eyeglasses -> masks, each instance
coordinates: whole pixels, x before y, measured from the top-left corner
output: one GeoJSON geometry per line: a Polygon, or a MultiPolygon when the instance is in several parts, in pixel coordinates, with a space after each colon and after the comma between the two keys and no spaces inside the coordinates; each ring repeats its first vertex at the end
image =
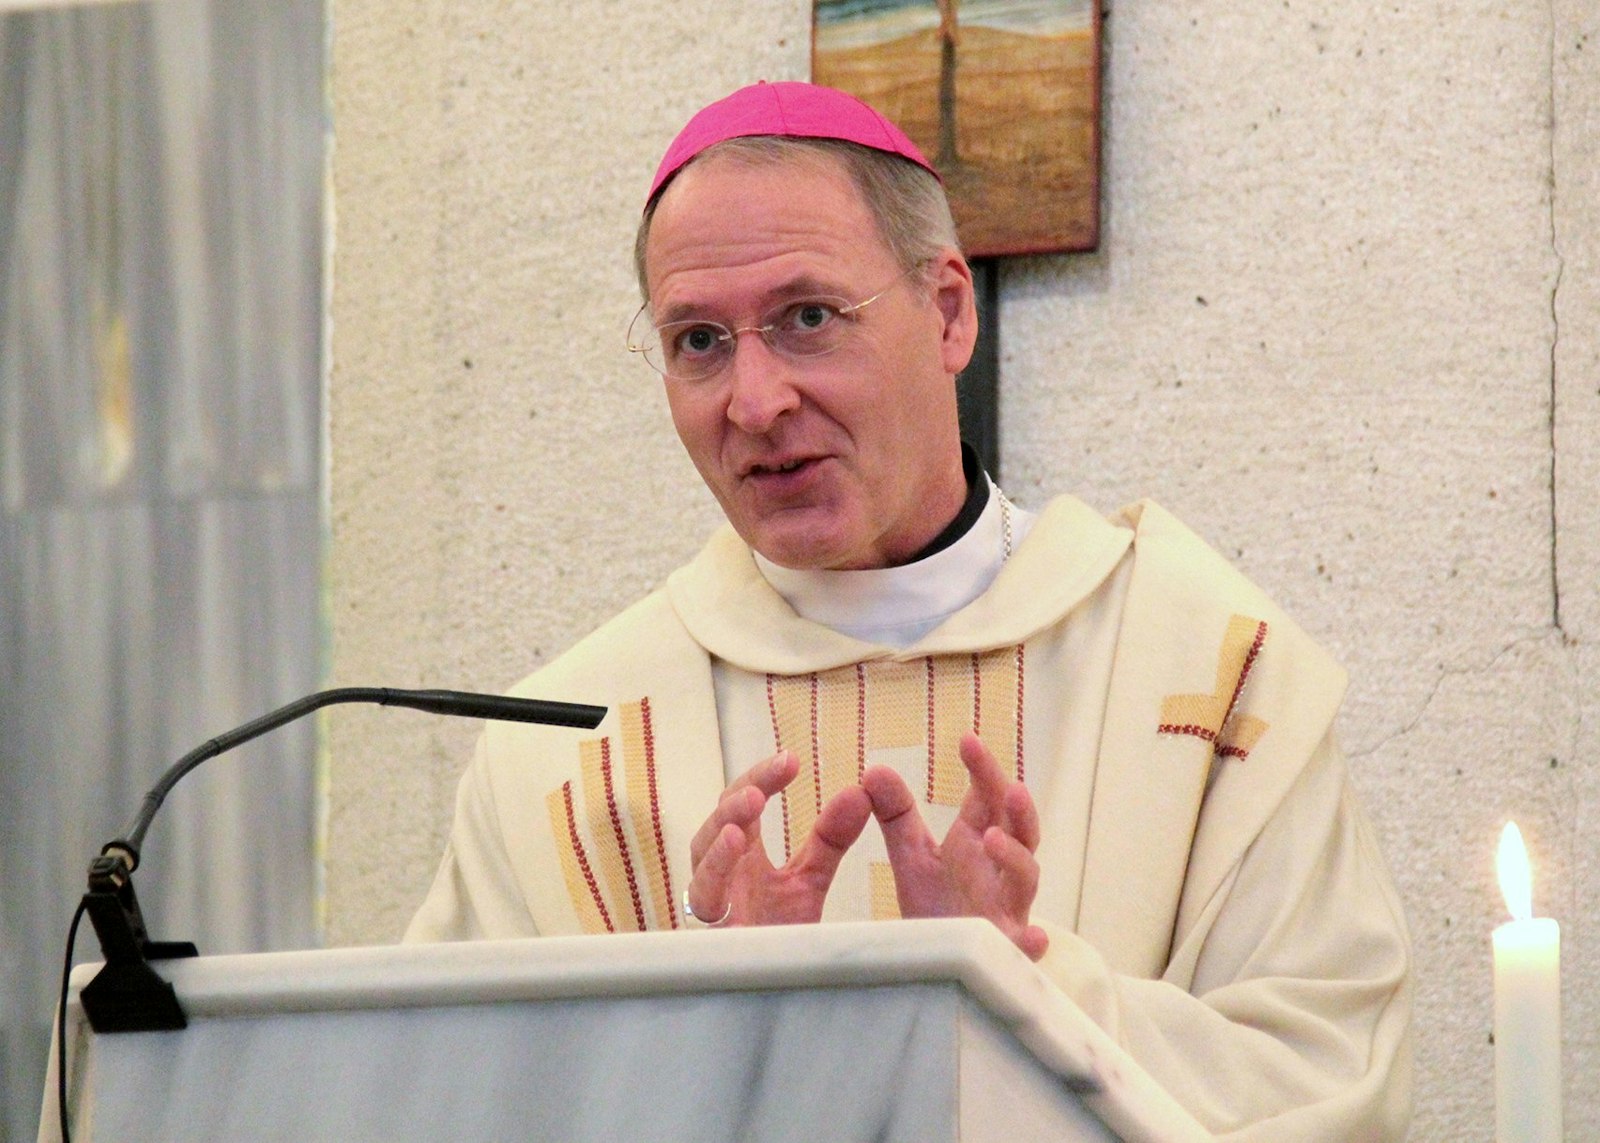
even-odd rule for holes
{"type": "Polygon", "coordinates": [[[767,313],[757,325],[732,328],[715,321],[696,319],[652,325],[646,302],[631,321],[627,336],[628,351],[641,354],[651,367],[668,378],[681,381],[703,381],[715,376],[730,364],[737,349],[739,334],[756,331],[772,351],[791,359],[815,358],[834,352],[845,342],[863,310],[921,267],[921,263],[906,270],[890,284],[863,301],[853,303],[836,296],[809,296],[787,301],[767,313]]]}

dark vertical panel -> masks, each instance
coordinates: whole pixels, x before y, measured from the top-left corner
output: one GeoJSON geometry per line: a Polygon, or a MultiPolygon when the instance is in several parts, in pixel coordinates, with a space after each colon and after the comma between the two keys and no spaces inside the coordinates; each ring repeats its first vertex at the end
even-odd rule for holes
{"type": "Polygon", "coordinates": [[[999,351],[998,259],[979,259],[972,262],[979,321],[979,334],[972,360],[957,380],[960,421],[962,438],[976,449],[987,471],[995,481],[1001,482],[998,391],[999,351]]]}

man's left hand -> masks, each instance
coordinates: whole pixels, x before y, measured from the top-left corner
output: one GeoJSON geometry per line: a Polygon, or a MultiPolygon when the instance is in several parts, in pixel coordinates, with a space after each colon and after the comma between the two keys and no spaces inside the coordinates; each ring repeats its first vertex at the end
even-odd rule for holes
{"type": "Polygon", "coordinates": [[[941,843],[935,840],[918,810],[916,800],[902,776],[886,766],[874,766],[862,777],[882,832],[894,877],[902,917],[980,916],[989,919],[1031,959],[1040,960],[1048,946],[1048,934],[1030,922],[1031,907],[1038,888],[1039,868],[1034,855],[1041,835],[1037,810],[1024,784],[1008,777],[975,733],[968,732],[960,743],[960,755],[971,780],[957,817],[941,843]]]}

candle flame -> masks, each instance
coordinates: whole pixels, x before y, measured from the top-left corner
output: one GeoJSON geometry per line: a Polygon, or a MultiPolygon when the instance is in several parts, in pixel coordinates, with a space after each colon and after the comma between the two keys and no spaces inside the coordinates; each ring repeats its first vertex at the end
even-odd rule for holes
{"type": "Polygon", "coordinates": [[[1502,893],[1508,909],[1514,920],[1528,920],[1532,918],[1531,892],[1531,870],[1528,855],[1521,833],[1514,821],[1508,821],[1502,832],[1497,855],[1497,874],[1502,893]]]}

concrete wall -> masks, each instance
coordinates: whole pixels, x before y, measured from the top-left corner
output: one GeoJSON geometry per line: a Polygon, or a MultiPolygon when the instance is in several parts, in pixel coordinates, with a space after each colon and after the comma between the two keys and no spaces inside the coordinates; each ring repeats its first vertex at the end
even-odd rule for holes
{"type": "MultiPolygon", "coordinates": [[[[1148,494],[1191,522],[1328,643],[1354,675],[1341,733],[1410,911],[1418,951],[1418,1139],[1490,1139],[1493,1131],[1489,931],[1503,916],[1491,864],[1500,824],[1518,819],[1537,862],[1536,905],[1563,922],[1569,1138],[1600,1138],[1600,1101],[1586,1081],[1600,1070],[1593,907],[1600,893],[1600,686],[1600,15],[1588,0],[1416,0],[1406,3],[1224,2],[1110,5],[1105,18],[1105,227],[1099,254],[1014,261],[1002,272],[1003,484],[1025,505],[1066,489],[1105,509],[1148,494]]],[[[415,2],[334,0],[336,242],[331,409],[335,681],[498,689],[547,659],[689,557],[719,517],[677,446],[652,376],[622,350],[636,303],[628,254],[640,199],[661,149],[692,110],[746,81],[808,74],[808,4],[415,2]]],[[[353,707],[332,714],[333,783],[327,884],[335,943],[391,941],[421,896],[444,840],[453,788],[475,728],[353,707]]]]}

